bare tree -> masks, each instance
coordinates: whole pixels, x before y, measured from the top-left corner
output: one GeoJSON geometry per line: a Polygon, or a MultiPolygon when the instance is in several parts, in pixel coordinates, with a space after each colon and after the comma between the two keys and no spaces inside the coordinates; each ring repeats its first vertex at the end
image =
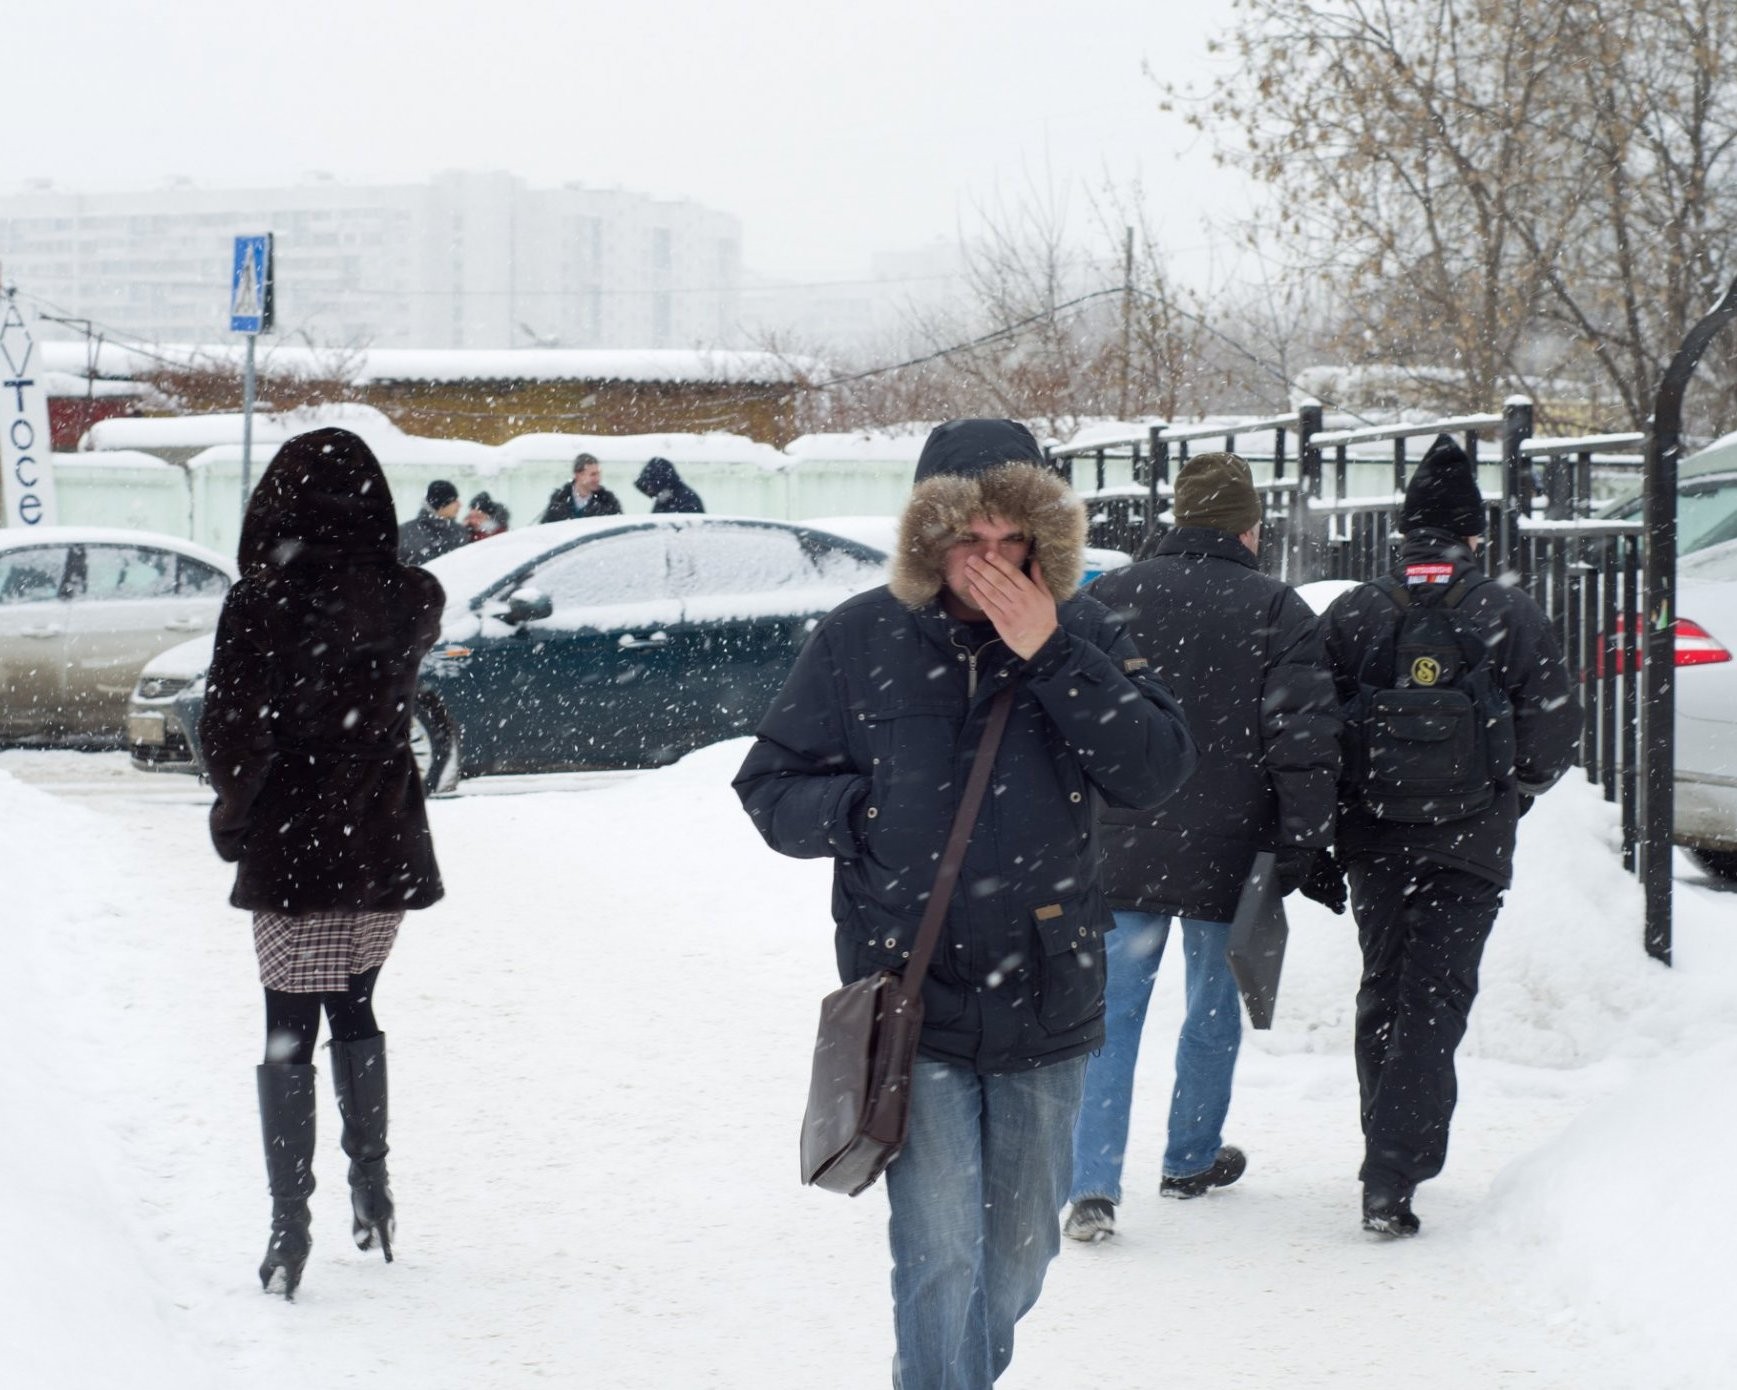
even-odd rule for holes
{"type": "Polygon", "coordinates": [[[1357,359],[1412,367],[1421,401],[1448,408],[1485,408],[1507,390],[1524,389],[1560,414],[1614,409],[1639,426],[1667,356],[1730,275],[1737,222],[1737,85],[1723,61],[1737,35],[1737,11],[1725,0],[1581,0],[1547,7],[1526,0],[1236,0],[1241,19],[1229,43],[1240,70],[1217,81],[1196,119],[1277,193],[1283,232],[1300,273],[1328,276],[1345,314],[1340,347],[1357,359]]]}

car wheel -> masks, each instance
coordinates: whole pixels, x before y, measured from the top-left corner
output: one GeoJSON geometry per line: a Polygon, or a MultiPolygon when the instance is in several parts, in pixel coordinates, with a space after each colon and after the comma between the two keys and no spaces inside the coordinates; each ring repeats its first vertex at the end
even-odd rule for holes
{"type": "Polygon", "coordinates": [[[449,794],[457,790],[458,774],[456,755],[456,738],[446,717],[428,704],[420,704],[412,718],[410,730],[411,752],[426,791],[429,795],[449,794]]]}
{"type": "Polygon", "coordinates": [[[1712,874],[1727,881],[1737,882],[1737,852],[1701,849],[1697,848],[1692,851],[1697,860],[1712,874]]]}

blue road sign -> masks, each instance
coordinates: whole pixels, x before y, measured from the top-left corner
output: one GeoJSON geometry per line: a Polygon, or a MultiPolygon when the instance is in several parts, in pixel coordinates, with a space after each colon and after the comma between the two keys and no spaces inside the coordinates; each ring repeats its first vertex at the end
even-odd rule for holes
{"type": "Polygon", "coordinates": [[[230,314],[230,331],[251,334],[270,332],[272,325],[272,233],[235,237],[230,314]]]}

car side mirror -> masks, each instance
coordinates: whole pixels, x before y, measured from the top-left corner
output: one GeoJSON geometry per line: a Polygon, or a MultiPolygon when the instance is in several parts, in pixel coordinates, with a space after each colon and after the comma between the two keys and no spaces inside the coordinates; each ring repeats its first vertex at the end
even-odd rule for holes
{"type": "Polygon", "coordinates": [[[508,597],[506,611],[501,615],[501,620],[512,626],[550,617],[553,610],[552,601],[548,596],[532,588],[522,588],[512,592],[508,597]]]}

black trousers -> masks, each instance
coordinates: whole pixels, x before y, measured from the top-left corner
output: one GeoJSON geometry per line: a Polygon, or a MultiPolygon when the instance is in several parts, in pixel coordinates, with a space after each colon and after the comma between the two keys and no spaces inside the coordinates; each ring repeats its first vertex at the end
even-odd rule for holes
{"type": "Polygon", "coordinates": [[[322,1006],[327,1016],[333,1041],[352,1042],[374,1037],[380,1032],[371,1004],[380,968],[376,967],[351,977],[344,992],[306,993],[265,989],[266,1025],[265,1062],[307,1065],[313,1063],[322,1006]]]}
{"type": "Polygon", "coordinates": [[[1470,1009],[1477,993],[1480,959],[1501,903],[1503,888],[1477,875],[1405,856],[1382,855],[1356,859],[1347,866],[1352,907],[1364,963],[1357,1003],[1355,1050],[1366,1151],[1360,1177],[1367,1188],[1407,1197],[1418,1183],[1438,1175],[1445,1163],[1450,1123],[1458,1096],[1454,1054],[1465,1033],[1470,1009]]]}

